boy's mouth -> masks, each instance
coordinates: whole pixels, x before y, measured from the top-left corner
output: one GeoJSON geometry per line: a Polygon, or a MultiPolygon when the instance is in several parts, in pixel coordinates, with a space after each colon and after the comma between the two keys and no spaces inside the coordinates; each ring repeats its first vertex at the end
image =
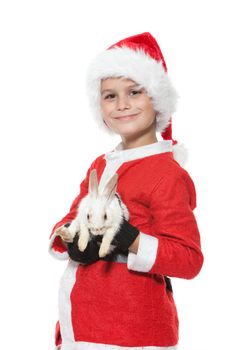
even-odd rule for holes
{"type": "Polygon", "coordinates": [[[124,115],[116,117],[116,119],[123,120],[129,120],[137,116],[139,114],[131,114],[127,115],[124,115]]]}

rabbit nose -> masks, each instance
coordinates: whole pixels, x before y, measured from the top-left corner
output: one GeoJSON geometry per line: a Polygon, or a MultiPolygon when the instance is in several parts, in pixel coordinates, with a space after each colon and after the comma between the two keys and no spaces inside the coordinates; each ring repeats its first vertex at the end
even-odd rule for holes
{"type": "Polygon", "coordinates": [[[97,235],[102,233],[102,232],[104,228],[102,226],[101,228],[97,228],[92,230],[93,233],[97,235]]]}

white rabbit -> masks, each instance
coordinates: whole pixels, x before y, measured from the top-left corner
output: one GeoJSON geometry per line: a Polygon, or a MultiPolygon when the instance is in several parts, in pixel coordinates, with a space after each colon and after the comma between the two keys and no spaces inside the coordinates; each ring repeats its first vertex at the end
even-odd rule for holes
{"type": "Polygon", "coordinates": [[[113,249],[114,249],[111,243],[115,235],[118,231],[124,217],[127,221],[129,218],[129,214],[126,206],[124,205],[116,191],[118,177],[117,172],[110,178],[101,194],[98,192],[98,182],[96,169],[93,169],[90,174],[88,194],[83,198],[79,204],[77,217],[71,222],[71,225],[67,228],[73,239],[77,231],[79,235],[78,246],[80,251],[84,251],[87,246],[88,242],[91,238],[91,234],[96,235],[103,235],[102,241],[99,252],[99,256],[103,257],[109,253],[113,249]]]}

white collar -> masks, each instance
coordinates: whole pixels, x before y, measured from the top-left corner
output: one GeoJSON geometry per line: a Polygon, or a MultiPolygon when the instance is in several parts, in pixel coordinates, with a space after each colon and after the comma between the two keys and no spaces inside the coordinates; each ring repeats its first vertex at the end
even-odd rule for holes
{"type": "Polygon", "coordinates": [[[162,140],[164,141],[159,141],[154,143],[143,146],[138,147],[124,150],[122,142],[121,142],[116,146],[114,150],[105,154],[104,158],[107,160],[120,159],[124,162],[141,158],[152,155],[157,154],[168,152],[172,152],[172,141],[170,140],[162,140]]]}

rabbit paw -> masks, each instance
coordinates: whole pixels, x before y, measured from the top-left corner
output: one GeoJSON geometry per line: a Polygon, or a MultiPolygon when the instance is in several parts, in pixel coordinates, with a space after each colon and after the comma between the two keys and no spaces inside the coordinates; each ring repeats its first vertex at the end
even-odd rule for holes
{"type": "Polygon", "coordinates": [[[102,243],[99,250],[99,257],[103,257],[107,255],[109,253],[109,249],[110,247],[108,243],[102,242],[102,243]]]}
{"type": "Polygon", "coordinates": [[[74,238],[72,234],[70,232],[68,228],[64,226],[62,226],[57,229],[55,233],[56,235],[61,237],[61,238],[64,242],[69,243],[73,242],[73,238],[74,238]]]}
{"type": "Polygon", "coordinates": [[[78,244],[79,250],[83,252],[86,248],[88,243],[88,237],[82,236],[81,235],[78,241],[78,244]]]}

